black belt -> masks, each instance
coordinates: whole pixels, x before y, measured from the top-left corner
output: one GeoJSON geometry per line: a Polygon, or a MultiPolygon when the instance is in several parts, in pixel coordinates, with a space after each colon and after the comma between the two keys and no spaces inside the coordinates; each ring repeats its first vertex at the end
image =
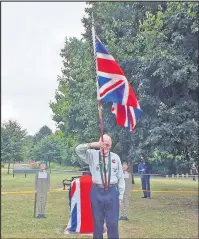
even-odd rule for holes
{"type": "MultiPolygon", "coordinates": [[[[104,188],[103,184],[97,184],[93,183],[93,185],[100,188],[104,188]]],[[[117,184],[109,184],[108,188],[109,187],[117,187],[119,185],[117,184]]]]}

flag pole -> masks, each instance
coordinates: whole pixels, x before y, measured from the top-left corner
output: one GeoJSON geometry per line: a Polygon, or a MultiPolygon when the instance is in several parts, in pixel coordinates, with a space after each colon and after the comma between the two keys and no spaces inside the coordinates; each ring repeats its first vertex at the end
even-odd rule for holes
{"type": "MultiPolygon", "coordinates": [[[[102,104],[99,97],[99,91],[98,82],[97,69],[96,52],[96,40],[95,33],[94,22],[93,11],[92,14],[92,35],[93,45],[94,59],[96,66],[95,65],[96,72],[96,76],[97,92],[98,108],[99,115],[100,127],[100,135],[102,142],[104,142],[103,138],[104,130],[103,120],[102,113],[102,104]]],[[[105,190],[108,191],[107,179],[106,168],[105,161],[105,157],[104,148],[102,152],[103,156],[103,159],[104,173],[105,186],[105,190]]]]}

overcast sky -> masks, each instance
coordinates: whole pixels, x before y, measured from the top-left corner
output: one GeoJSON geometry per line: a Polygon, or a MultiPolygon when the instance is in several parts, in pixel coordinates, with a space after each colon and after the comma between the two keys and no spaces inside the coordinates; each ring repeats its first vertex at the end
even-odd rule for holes
{"type": "Polygon", "coordinates": [[[55,124],[52,120],[52,113],[49,107],[49,102],[54,99],[55,91],[58,85],[57,79],[62,65],[62,61],[59,55],[61,49],[64,45],[64,37],[76,37],[81,38],[81,34],[84,30],[82,25],[81,20],[84,15],[84,10],[87,5],[83,2],[29,2],[2,2],[1,31],[2,41],[1,46],[2,53],[1,60],[2,66],[1,70],[2,98],[2,109],[1,113],[3,122],[9,119],[17,120],[23,127],[27,129],[29,134],[35,134],[44,124],[55,130],[55,124]]]}

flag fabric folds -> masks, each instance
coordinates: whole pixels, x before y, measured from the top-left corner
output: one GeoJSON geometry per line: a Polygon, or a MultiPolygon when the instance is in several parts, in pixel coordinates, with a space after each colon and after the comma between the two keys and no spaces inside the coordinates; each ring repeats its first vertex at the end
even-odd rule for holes
{"type": "Polygon", "coordinates": [[[126,127],[132,132],[135,127],[136,123],[140,116],[142,111],[139,105],[138,101],[134,92],[128,81],[125,76],[123,71],[112,55],[110,55],[106,48],[103,45],[97,36],[95,37],[96,57],[96,63],[98,82],[98,100],[105,102],[112,102],[113,104],[112,109],[112,113],[114,113],[116,117],[116,121],[119,126],[126,127]]]}
{"type": "Polygon", "coordinates": [[[94,225],[93,224],[92,209],[90,199],[90,192],[92,185],[92,177],[88,175],[85,175],[73,181],[71,184],[69,195],[70,209],[71,213],[68,224],[66,230],[70,233],[77,233],[86,234],[93,233],[93,229],[94,225]]]}
{"type": "MultiPolygon", "coordinates": [[[[64,234],[77,234],[88,235],[92,235],[94,230],[94,223],[92,213],[92,207],[90,197],[90,191],[92,187],[92,176],[86,174],[77,179],[73,180],[70,187],[69,192],[69,197],[70,215],[68,224],[64,232],[64,234]]],[[[106,225],[104,220],[104,229],[103,233],[106,233],[106,225]]]]}

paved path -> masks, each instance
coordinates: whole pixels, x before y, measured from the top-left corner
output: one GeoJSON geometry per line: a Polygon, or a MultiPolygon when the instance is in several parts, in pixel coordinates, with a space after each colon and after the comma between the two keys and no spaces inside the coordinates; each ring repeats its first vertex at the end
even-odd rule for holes
{"type": "Polygon", "coordinates": [[[14,165],[14,169],[29,169],[29,164],[23,164],[17,163],[14,165]]]}

